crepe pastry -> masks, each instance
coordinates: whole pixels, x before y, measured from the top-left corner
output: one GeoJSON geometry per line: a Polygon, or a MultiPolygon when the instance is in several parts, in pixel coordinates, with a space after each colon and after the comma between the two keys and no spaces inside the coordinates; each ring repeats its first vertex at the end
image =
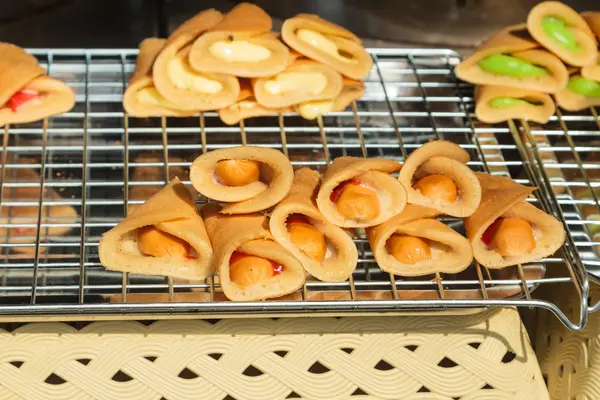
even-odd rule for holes
{"type": "Polygon", "coordinates": [[[189,56],[189,62],[193,69],[202,72],[224,73],[241,77],[263,77],[275,75],[286,67],[289,54],[288,49],[272,31],[272,21],[269,15],[262,9],[255,5],[247,3],[240,3],[224,16],[221,22],[199,37],[192,46],[189,56]]]}
{"type": "Polygon", "coordinates": [[[101,263],[110,270],[149,275],[162,275],[190,279],[205,279],[213,273],[212,259],[213,251],[203,221],[188,191],[178,178],[174,178],[169,184],[137,208],[116,226],[104,234],[100,241],[98,250],[101,263]]]}
{"type": "Polygon", "coordinates": [[[221,287],[226,297],[233,301],[253,301],[282,296],[295,291],[303,285],[306,274],[300,262],[288,251],[274,241],[268,230],[268,220],[265,215],[256,213],[243,215],[225,216],[216,204],[208,204],[202,208],[202,212],[210,239],[213,244],[215,253],[215,262],[221,287]]]}
{"type": "MultiPolygon", "coordinates": [[[[581,69],[581,75],[585,78],[593,80],[600,81],[600,53],[595,63],[591,63],[583,66],[581,69]]],[[[587,23],[590,28],[595,35],[597,39],[600,39],[600,12],[585,12],[581,14],[581,15],[587,23]]]]}
{"type": "Polygon", "coordinates": [[[554,114],[555,108],[554,102],[548,94],[524,89],[484,85],[486,86],[478,86],[475,93],[476,103],[475,113],[477,118],[484,123],[496,123],[506,121],[512,119],[522,119],[534,121],[543,124],[547,123],[551,116],[554,114]]]}
{"type": "Polygon", "coordinates": [[[352,79],[361,80],[367,76],[373,64],[372,58],[363,47],[359,38],[351,32],[342,27],[322,19],[318,15],[308,14],[299,14],[294,17],[286,20],[282,27],[282,39],[288,46],[309,58],[330,66],[342,74],[352,79]]]}
{"type": "Polygon", "coordinates": [[[159,93],[154,85],[152,75],[152,68],[156,57],[166,43],[166,39],[152,38],[148,38],[141,42],[134,72],[130,79],[128,87],[123,96],[123,107],[130,116],[139,117],[168,116],[188,116],[192,115],[197,111],[191,110],[180,110],[176,104],[170,102],[159,93]]]}
{"type": "Polygon", "coordinates": [[[399,181],[390,175],[401,168],[401,164],[392,160],[380,159],[367,159],[351,157],[339,157],[328,167],[317,195],[317,206],[324,217],[331,223],[340,227],[353,228],[367,227],[377,225],[401,212],[406,203],[406,193],[399,181]]]}
{"type": "Polygon", "coordinates": [[[267,148],[248,146],[218,149],[199,156],[192,164],[190,171],[190,179],[195,189],[207,198],[227,203],[220,211],[227,214],[241,214],[262,211],[272,207],[284,198],[288,193],[292,185],[294,175],[292,166],[288,158],[278,150],[267,148]]]}
{"type": "Polygon", "coordinates": [[[220,118],[226,125],[233,125],[237,124],[242,120],[255,117],[279,114],[287,112],[291,112],[291,108],[287,107],[273,108],[264,107],[256,101],[250,81],[246,79],[240,79],[240,93],[237,100],[233,105],[220,109],[218,112],[220,118]]]}
{"type": "Polygon", "coordinates": [[[157,90],[165,99],[174,104],[181,110],[189,110],[198,111],[213,110],[229,106],[235,102],[239,94],[239,84],[236,77],[220,73],[201,73],[193,70],[189,64],[188,56],[193,42],[200,35],[216,25],[222,20],[222,14],[214,9],[209,9],[198,14],[183,24],[170,35],[166,43],[155,59],[152,71],[154,84],[157,90]]]}
{"type": "Polygon", "coordinates": [[[508,178],[490,175],[482,173],[476,173],[483,192],[481,202],[476,212],[465,220],[465,225],[467,236],[471,243],[475,259],[481,264],[489,268],[500,268],[534,261],[552,254],[560,248],[565,240],[565,231],[563,225],[552,216],[540,210],[525,200],[536,188],[526,187],[521,185],[508,178]]]}
{"type": "Polygon", "coordinates": [[[434,218],[442,213],[437,210],[430,208],[416,205],[408,204],[401,213],[395,216],[378,226],[367,228],[367,236],[374,256],[381,270],[401,276],[419,276],[437,273],[459,273],[471,264],[473,257],[471,246],[467,239],[443,223],[434,218]]]}
{"type": "Polygon", "coordinates": [[[326,221],[314,203],[314,199],[320,183],[320,174],[308,168],[303,168],[296,171],[292,188],[286,198],[276,206],[271,215],[270,222],[270,230],[275,240],[282,246],[291,252],[302,264],[307,272],[321,281],[330,282],[338,282],[347,280],[356,267],[358,259],[357,249],[351,237],[342,229],[326,221]]]}
{"type": "Polygon", "coordinates": [[[551,93],[555,93],[565,87],[568,80],[568,73],[566,68],[559,58],[546,50],[538,49],[539,45],[527,33],[525,24],[506,27],[491,37],[473,54],[460,63],[455,69],[457,77],[472,84],[505,86],[551,93]]]}
{"type": "Polygon", "coordinates": [[[54,115],[66,112],[73,108],[75,101],[75,95],[71,88],[63,82],[44,75],[44,69],[40,67],[36,58],[30,55],[21,48],[12,44],[0,42],[0,93],[0,127],[8,124],[33,122],[54,115]]]}
{"type": "Polygon", "coordinates": [[[331,67],[311,60],[303,59],[297,59],[283,71],[273,76],[266,78],[259,78],[253,81],[254,94],[258,103],[266,107],[274,108],[285,107],[304,102],[324,100],[331,100],[340,94],[343,85],[341,75],[331,67]]]}
{"type": "Polygon", "coordinates": [[[532,37],[543,46],[555,54],[568,64],[575,66],[584,66],[596,62],[598,52],[596,40],[590,28],[581,15],[567,5],[557,1],[546,1],[538,4],[531,9],[527,19],[527,28],[532,37]]]}
{"type": "Polygon", "coordinates": [[[562,108],[569,111],[579,111],[594,106],[600,106],[600,81],[586,78],[576,72],[570,77],[568,85],[556,95],[557,104],[562,108]]]}
{"type": "Polygon", "coordinates": [[[365,86],[363,82],[349,79],[344,77],[342,90],[338,96],[331,100],[312,101],[298,104],[294,107],[295,111],[307,120],[312,120],[331,112],[336,112],[343,111],[356,100],[364,96],[364,90],[365,86]]]}

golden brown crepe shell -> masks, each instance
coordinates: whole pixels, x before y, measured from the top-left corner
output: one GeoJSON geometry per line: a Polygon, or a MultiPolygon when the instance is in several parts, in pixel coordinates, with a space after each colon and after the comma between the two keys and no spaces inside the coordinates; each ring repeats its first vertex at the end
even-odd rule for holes
{"type": "Polygon", "coordinates": [[[483,122],[492,124],[506,121],[512,119],[522,119],[534,121],[543,124],[547,123],[555,110],[554,102],[548,94],[524,89],[496,86],[478,86],[476,92],[476,105],[475,112],[477,119],[483,122]],[[540,105],[520,105],[504,108],[495,108],[490,105],[490,102],[497,97],[508,97],[543,103],[540,105]]]}
{"type": "Polygon", "coordinates": [[[289,252],[280,245],[274,242],[268,228],[269,221],[265,215],[256,213],[232,216],[225,216],[216,204],[208,204],[202,208],[202,214],[204,218],[209,236],[213,245],[215,254],[215,262],[221,287],[225,295],[232,301],[253,301],[282,296],[295,291],[303,285],[306,274],[300,262],[289,252]],[[278,262],[285,267],[283,272],[261,283],[248,287],[241,286],[231,281],[229,275],[229,261],[232,254],[236,250],[244,253],[261,257],[278,262]]]}
{"type": "MultiPolygon", "coordinates": [[[[600,106],[600,97],[585,96],[581,94],[572,91],[567,87],[562,90],[558,93],[555,96],[557,104],[562,108],[568,111],[578,111],[594,106],[600,106]]],[[[575,75],[571,77],[578,77],[575,75]]]]}
{"type": "MultiPolygon", "coordinates": [[[[597,39],[600,39],[600,12],[587,11],[580,14],[587,23],[591,30],[595,35],[597,39]]],[[[600,81],[600,53],[595,63],[593,63],[586,65],[581,68],[581,75],[587,79],[590,79],[600,81]]]]}
{"type": "Polygon", "coordinates": [[[140,206],[116,226],[104,234],[101,239],[98,250],[101,263],[110,270],[150,275],[162,275],[190,279],[204,279],[213,274],[213,251],[203,221],[188,191],[178,178],[174,178],[170,183],[140,206]],[[189,243],[197,254],[197,259],[186,259],[146,256],[139,251],[137,240],[137,229],[145,226],[154,226],[162,231],[177,237],[189,243]]]}
{"type": "Polygon", "coordinates": [[[398,171],[402,165],[392,160],[382,159],[367,159],[351,157],[339,157],[329,166],[325,174],[317,196],[317,206],[324,217],[331,223],[337,226],[348,228],[368,227],[380,224],[395,215],[401,212],[406,204],[406,192],[400,183],[389,174],[398,171]],[[332,191],[341,183],[351,179],[358,179],[376,191],[380,199],[381,211],[378,217],[368,221],[347,220],[338,212],[335,204],[330,199],[332,191]]]}
{"type": "Polygon", "coordinates": [[[320,174],[308,168],[301,168],[295,173],[293,186],[285,199],[276,206],[271,215],[270,222],[270,230],[275,240],[294,255],[311,275],[322,281],[329,282],[338,282],[347,280],[356,268],[358,259],[358,251],[351,237],[342,229],[326,221],[316,206],[314,200],[320,181],[320,174]],[[327,241],[331,243],[335,251],[322,262],[318,262],[306,254],[291,241],[286,223],[288,217],[293,214],[300,214],[309,218],[310,223],[323,233],[327,241]]]}
{"type": "Polygon", "coordinates": [[[543,46],[567,63],[576,66],[584,66],[595,62],[597,57],[597,44],[594,35],[585,20],[574,10],[565,4],[557,1],[546,1],[538,4],[531,9],[527,19],[527,28],[532,37],[543,46]],[[543,31],[541,24],[543,17],[550,16],[559,18],[564,21],[574,35],[578,44],[583,50],[580,54],[571,51],[556,42],[543,31]]]}
{"type": "Polygon", "coordinates": [[[472,251],[469,241],[461,235],[441,222],[434,219],[440,212],[434,209],[416,205],[408,204],[402,212],[380,225],[366,229],[367,235],[374,257],[382,270],[391,273],[402,276],[419,276],[437,273],[457,273],[467,268],[471,263],[473,258],[472,251]],[[388,240],[394,233],[398,233],[423,238],[445,245],[444,254],[436,257],[413,264],[404,264],[397,260],[388,250],[386,246],[388,240]]]}
{"type": "Polygon", "coordinates": [[[197,191],[210,199],[230,203],[223,206],[221,212],[228,214],[241,214],[262,211],[274,206],[288,194],[293,182],[293,169],[289,160],[283,153],[274,149],[250,146],[240,146],[229,148],[223,148],[206,153],[198,157],[192,164],[190,171],[190,180],[197,191]],[[222,160],[253,160],[261,163],[261,180],[244,186],[234,187],[225,186],[215,179],[215,173],[216,163],[222,160]]]}
{"type": "Polygon", "coordinates": [[[481,188],[472,170],[466,165],[470,158],[468,153],[457,145],[449,141],[439,140],[430,142],[413,151],[406,160],[399,174],[399,180],[406,190],[409,203],[438,209],[443,213],[457,217],[465,217],[472,214],[478,207],[481,197],[481,188]],[[413,189],[413,184],[420,179],[431,174],[441,174],[453,180],[458,190],[458,198],[452,203],[435,202],[421,194],[419,190],[413,189]]]}
{"type": "Polygon", "coordinates": [[[568,81],[568,72],[561,60],[548,51],[537,49],[538,45],[527,33],[525,23],[508,27],[498,32],[486,41],[470,56],[461,62],[455,69],[456,76],[467,82],[480,85],[490,85],[505,86],[540,91],[547,93],[555,93],[565,87],[568,81]],[[501,53],[507,54],[546,68],[550,72],[547,76],[521,79],[489,73],[480,68],[477,64],[480,60],[488,56],[501,53]]]}
{"type": "Polygon", "coordinates": [[[28,53],[23,49],[13,44],[0,42],[0,106],[5,105],[12,95],[18,91],[35,78],[43,74],[45,69],[40,67],[36,58],[28,53]]]}
{"type": "Polygon", "coordinates": [[[475,173],[482,187],[482,199],[479,207],[473,215],[465,219],[465,229],[472,246],[475,259],[481,264],[489,268],[500,268],[534,261],[552,254],[561,247],[565,239],[565,233],[563,225],[551,215],[547,214],[526,202],[526,198],[532,193],[535,188],[523,186],[508,178],[481,173],[475,173]],[[495,251],[488,249],[481,239],[484,232],[498,217],[516,217],[524,219],[531,223],[535,233],[537,228],[536,246],[533,251],[527,254],[516,256],[504,257],[495,251]]]}
{"type": "Polygon", "coordinates": [[[263,9],[256,5],[244,2],[237,5],[228,12],[219,23],[210,29],[208,30],[211,32],[220,31],[242,33],[247,33],[252,35],[270,32],[272,29],[272,19],[263,9]]]}
{"type": "MultiPolygon", "coordinates": [[[[365,86],[363,82],[349,79],[344,77],[343,80],[343,86],[339,95],[332,100],[331,112],[338,112],[343,111],[355,101],[364,96],[364,90],[365,86]]],[[[300,108],[303,103],[294,106],[294,111],[300,114],[304,119],[316,119],[302,114],[300,108]]]]}
{"type": "Polygon", "coordinates": [[[307,57],[330,66],[342,74],[350,78],[358,80],[364,79],[368,74],[371,69],[373,62],[371,57],[362,46],[359,38],[351,32],[342,27],[322,19],[316,15],[308,14],[298,14],[295,17],[285,20],[282,27],[282,37],[284,42],[292,48],[307,57]],[[298,39],[296,32],[299,29],[307,29],[316,31],[335,43],[339,49],[352,54],[358,63],[352,63],[337,59],[329,54],[298,39]]]}

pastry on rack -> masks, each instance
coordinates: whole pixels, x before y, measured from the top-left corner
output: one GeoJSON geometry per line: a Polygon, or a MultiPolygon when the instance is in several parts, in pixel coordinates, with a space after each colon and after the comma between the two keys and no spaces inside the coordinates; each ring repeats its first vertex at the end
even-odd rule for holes
{"type": "Polygon", "coordinates": [[[595,63],[598,55],[596,38],[583,17],[570,7],[558,1],[544,1],[533,7],[530,12],[527,19],[527,28],[532,37],[543,46],[555,54],[567,64],[579,67],[595,63]]]}
{"type": "Polygon", "coordinates": [[[565,231],[563,225],[551,215],[547,214],[525,200],[536,188],[522,186],[508,178],[481,173],[475,173],[482,187],[482,198],[479,206],[475,213],[465,219],[465,225],[467,236],[471,243],[475,259],[481,264],[489,268],[501,268],[518,264],[531,262],[551,255],[561,247],[565,240],[565,231]]]}
{"type": "Polygon", "coordinates": [[[337,112],[345,110],[354,101],[364,96],[365,91],[364,90],[365,86],[363,82],[354,80],[344,77],[342,90],[338,96],[331,100],[320,100],[301,103],[294,106],[294,110],[304,118],[308,120],[312,120],[331,112],[337,112]]]}
{"type": "Polygon", "coordinates": [[[270,230],[275,240],[282,246],[291,252],[302,264],[307,272],[321,281],[330,282],[339,282],[348,279],[356,267],[358,258],[357,249],[351,237],[342,229],[328,222],[319,211],[314,200],[321,178],[319,173],[309,168],[303,168],[296,171],[292,188],[286,198],[277,205],[271,214],[270,223],[270,230]]]}
{"type": "Polygon", "coordinates": [[[240,93],[236,102],[232,105],[218,110],[219,117],[226,125],[233,125],[237,124],[242,120],[255,117],[279,114],[292,111],[290,107],[270,108],[262,106],[261,104],[257,102],[254,96],[252,85],[250,81],[246,79],[240,79],[240,93]]]}
{"type": "Polygon", "coordinates": [[[359,38],[347,29],[322,19],[318,15],[308,14],[300,14],[286,20],[283,24],[281,32],[283,41],[293,49],[307,57],[330,66],[349,78],[359,80],[365,78],[371,69],[373,62],[371,57],[363,47],[359,38]]]}
{"type": "Polygon", "coordinates": [[[63,113],[72,109],[75,103],[75,95],[72,89],[63,82],[45,75],[45,71],[38,63],[37,59],[18,46],[12,44],[0,42],[0,106],[0,127],[8,124],[33,122],[54,115],[63,113]]]}
{"type": "Polygon", "coordinates": [[[475,112],[477,118],[484,123],[496,123],[506,121],[512,119],[522,119],[534,121],[543,124],[547,123],[551,116],[554,114],[555,108],[554,102],[551,97],[547,94],[540,92],[523,89],[498,86],[485,85],[483,86],[477,86],[475,92],[476,105],[475,112]]]}
{"type": "Polygon", "coordinates": [[[209,236],[215,250],[215,263],[221,287],[227,298],[233,301],[254,301],[283,296],[293,292],[302,287],[306,274],[300,262],[288,251],[273,240],[268,228],[269,223],[266,216],[258,213],[239,215],[225,216],[216,204],[208,204],[202,208],[202,212],[209,236]]]}
{"type": "Polygon", "coordinates": [[[469,266],[473,259],[471,245],[467,239],[443,223],[435,219],[441,213],[437,210],[430,208],[416,205],[408,204],[401,213],[395,216],[378,226],[367,228],[367,236],[374,256],[381,269],[387,272],[402,276],[420,276],[435,273],[456,273],[460,272],[469,266]]]}
{"type": "Polygon", "coordinates": [[[457,217],[465,217],[471,215],[478,207],[481,197],[481,188],[473,171],[466,165],[470,158],[468,152],[451,142],[443,140],[430,142],[413,151],[406,160],[399,174],[399,180],[407,191],[408,203],[434,208],[445,214],[457,217]]]}
{"type": "Polygon", "coordinates": [[[406,192],[398,180],[390,175],[401,169],[401,164],[393,160],[381,159],[366,159],[346,156],[337,158],[328,168],[325,174],[317,196],[317,206],[324,217],[331,223],[338,226],[348,228],[356,228],[373,226],[381,223],[401,212],[406,203],[406,192]]]}
{"type": "Polygon", "coordinates": [[[213,273],[212,256],[212,248],[202,219],[188,191],[178,178],[174,178],[170,183],[137,208],[116,226],[102,236],[98,250],[101,263],[110,270],[150,275],[162,275],[190,279],[205,279],[213,273]]]}
{"type": "Polygon", "coordinates": [[[343,85],[341,75],[331,67],[308,59],[301,58],[294,61],[281,72],[271,77],[254,79],[253,84],[254,94],[259,104],[270,108],[287,107],[296,104],[309,101],[330,100],[339,95],[343,85]]]}
{"type": "Polygon", "coordinates": [[[568,73],[565,66],[558,57],[548,51],[540,49],[538,43],[529,36],[525,24],[504,28],[486,41],[470,56],[460,63],[455,69],[456,74],[461,80],[480,85],[492,85],[513,87],[550,93],[555,93],[565,87],[568,80],[568,73]]]}
{"type": "Polygon", "coordinates": [[[273,207],[287,195],[292,185],[294,173],[290,161],[283,153],[274,149],[250,146],[240,146],[215,150],[201,155],[193,162],[190,171],[190,179],[195,189],[207,198],[227,203],[223,207],[221,211],[226,214],[241,214],[262,211],[273,207]]]}
{"type": "Polygon", "coordinates": [[[189,56],[190,65],[197,71],[202,72],[223,73],[243,77],[258,77],[271,76],[281,71],[286,67],[289,54],[289,50],[272,31],[272,21],[269,15],[262,9],[255,5],[247,3],[240,3],[227,13],[219,23],[200,36],[193,44],[189,56]]]}
{"type": "Polygon", "coordinates": [[[158,92],[171,103],[176,104],[179,109],[198,111],[213,110],[229,106],[235,102],[239,94],[239,83],[235,76],[218,73],[201,73],[193,70],[190,65],[188,57],[193,41],[203,33],[215,26],[224,18],[221,13],[213,9],[201,12],[184,23],[172,33],[154,61],[152,72],[154,84],[158,92]]]}
{"type": "Polygon", "coordinates": [[[586,78],[576,71],[570,78],[567,87],[556,94],[556,100],[558,105],[562,108],[569,111],[579,111],[594,106],[600,106],[600,81],[586,78]]]}
{"type": "MultiPolygon", "coordinates": [[[[597,40],[600,40],[600,12],[592,12],[588,11],[581,14],[581,15],[587,23],[590,28],[595,35],[597,40]]],[[[585,78],[593,80],[600,81],[600,53],[596,62],[585,65],[581,68],[581,75],[585,78]]]]}

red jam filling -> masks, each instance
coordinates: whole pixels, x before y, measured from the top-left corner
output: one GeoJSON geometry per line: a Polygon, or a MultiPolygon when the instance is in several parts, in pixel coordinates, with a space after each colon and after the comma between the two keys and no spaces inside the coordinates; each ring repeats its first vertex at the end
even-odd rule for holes
{"type": "Polygon", "coordinates": [[[334,203],[338,200],[342,193],[346,188],[347,186],[352,185],[359,185],[361,184],[360,180],[356,179],[353,178],[342,182],[337,186],[335,187],[331,193],[330,197],[330,201],[334,203]]]}
{"type": "Polygon", "coordinates": [[[488,227],[482,235],[481,240],[488,246],[490,245],[502,221],[502,218],[498,218],[488,227]]]}
{"type": "Polygon", "coordinates": [[[31,101],[36,100],[40,97],[38,92],[33,90],[25,89],[26,90],[21,90],[17,92],[8,100],[7,104],[13,112],[17,112],[20,107],[27,103],[31,101]]]}
{"type": "MultiPolygon", "coordinates": [[[[241,258],[249,256],[252,256],[249,254],[238,251],[234,251],[231,256],[229,261],[230,265],[237,261],[241,258]]],[[[272,260],[267,260],[271,263],[273,270],[273,275],[277,275],[283,272],[284,270],[284,266],[272,260]]]]}

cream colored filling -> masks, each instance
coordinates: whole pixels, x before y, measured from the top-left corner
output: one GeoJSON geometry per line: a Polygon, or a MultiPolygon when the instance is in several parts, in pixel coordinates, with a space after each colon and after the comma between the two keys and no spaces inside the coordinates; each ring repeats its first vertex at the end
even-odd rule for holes
{"type": "Polygon", "coordinates": [[[177,106],[166,99],[159,93],[155,87],[150,86],[144,88],[140,90],[135,94],[135,98],[137,102],[148,105],[160,106],[168,108],[177,109],[177,106]]]}
{"type": "Polygon", "coordinates": [[[281,72],[273,79],[271,79],[265,82],[264,87],[266,91],[274,95],[290,92],[297,92],[315,95],[324,91],[327,86],[327,79],[325,75],[319,72],[281,72]]]}
{"type": "Polygon", "coordinates": [[[175,86],[180,89],[193,90],[209,94],[214,94],[223,90],[223,86],[220,82],[206,78],[196,73],[182,57],[175,57],[168,63],[168,73],[169,77],[175,86]]]}
{"type": "Polygon", "coordinates": [[[316,119],[318,117],[328,113],[332,111],[333,107],[333,100],[324,100],[322,101],[317,101],[302,103],[298,105],[298,113],[304,118],[310,120],[316,119]]]}
{"type": "Polygon", "coordinates": [[[234,105],[233,107],[235,107],[241,110],[242,109],[252,109],[256,108],[257,104],[257,102],[252,100],[242,100],[234,105]]]}
{"type": "Polygon", "coordinates": [[[324,52],[341,61],[355,64],[359,62],[356,59],[343,56],[340,52],[336,44],[325,36],[315,31],[307,29],[299,29],[297,32],[297,36],[299,40],[316,48],[324,52]]]}
{"type": "Polygon", "coordinates": [[[227,41],[226,40],[214,42],[209,48],[209,53],[216,58],[229,62],[258,62],[266,60],[271,56],[271,52],[268,48],[242,40],[236,41],[227,41]]]}

